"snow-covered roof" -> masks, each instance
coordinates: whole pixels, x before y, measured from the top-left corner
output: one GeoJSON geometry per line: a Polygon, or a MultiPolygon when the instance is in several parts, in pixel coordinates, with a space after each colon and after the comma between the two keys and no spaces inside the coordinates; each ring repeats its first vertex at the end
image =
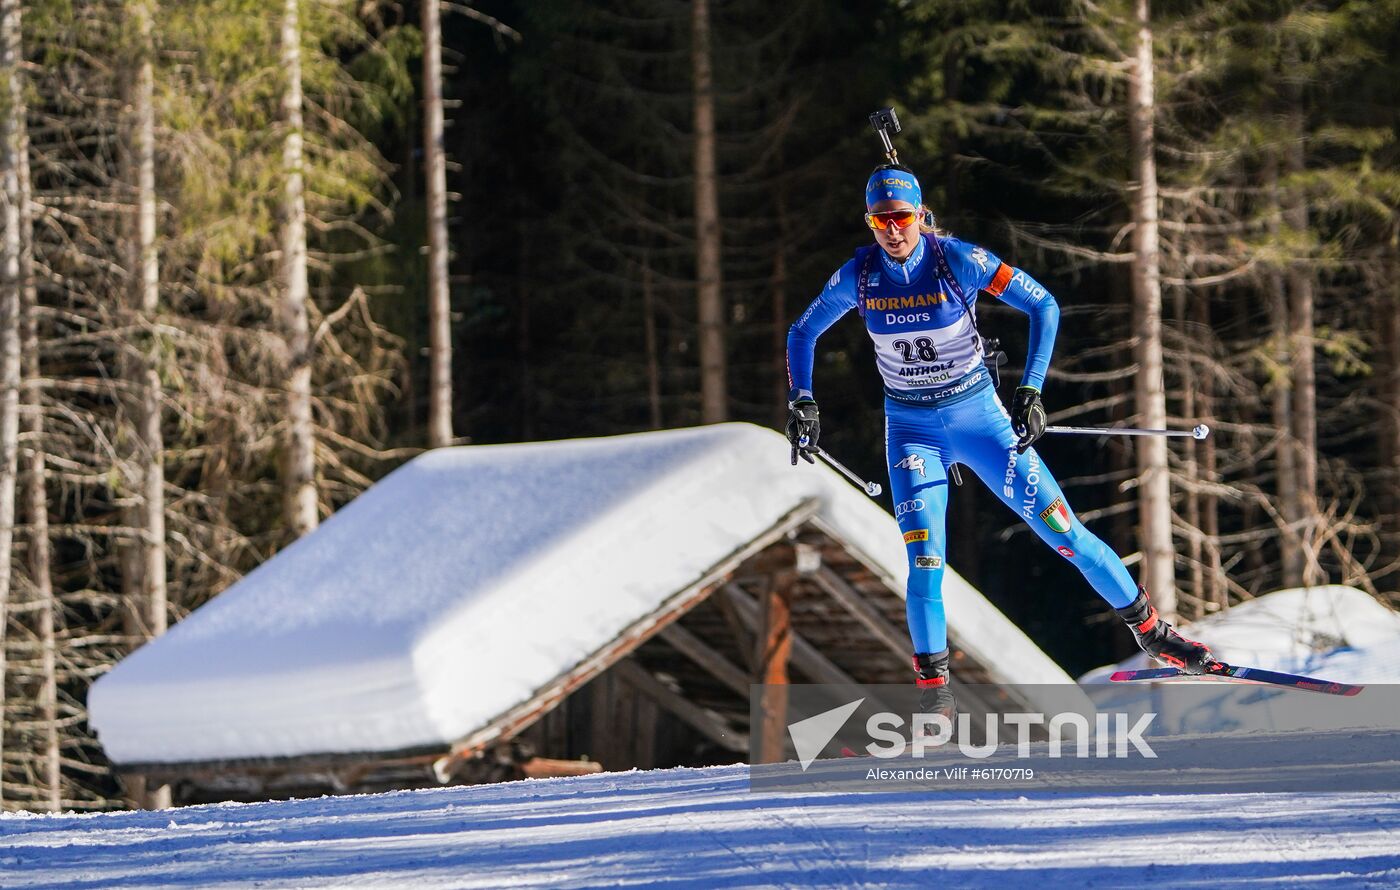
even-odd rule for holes
{"type": "MultiPolygon", "coordinates": [[[[791,467],[782,435],[751,424],[730,424],[605,438],[432,450],[399,468],[319,526],[112,669],[89,692],[90,720],[115,763],[168,763],[344,752],[395,751],[449,743],[479,729],[603,647],[806,502],[815,502],[816,519],[902,596],[907,571],[904,547],[891,515],[824,465],[791,467]]],[[[985,665],[997,683],[1072,683],[1058,666],[962,578],[945,573],[945,600],[956,645],[985,665]]]]}

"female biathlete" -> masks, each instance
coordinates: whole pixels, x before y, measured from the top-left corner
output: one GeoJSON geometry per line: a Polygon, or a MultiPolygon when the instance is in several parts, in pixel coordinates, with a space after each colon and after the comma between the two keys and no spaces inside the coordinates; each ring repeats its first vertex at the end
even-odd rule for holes
{"type": "Polygon", "coordinates": [[[885,392],[886,449],[895,513],[908,555],[907,614],[918,686],[946,695],[949,657],[941,587],[946,555],[945,518],[949,469],[955,462],[969,467],[1052,548],[1076,566],[1099,594],[1123,617],[1146,653],[1192,674],[1205,672],[1214,660],[1206,646],[1183,638],[1158,615],[1115,554],[1076,519],[1053,476],[1031,446],[1044,433],[1046,418],[1040,397],[1057,330],[1059,310],[1051,294],[1022,270],[1008,266],[988,251],[935,230],[915,175],[903,166],[888,163],[875,169],[866,184],[866,219],[877,245],[862,248],[831,277],[822,291],[791,328],[787,343],[790,417],[787,426],[794,466],[799,456],[810,462],[819,436],[819,415],[811,378],[816,338],[853,307],[861,314],[873,342],[885,392]],[[982,290],[1030,315],[1029,357],[1009,415],[996,393],[976,327],[975,302],[982,290]]]}

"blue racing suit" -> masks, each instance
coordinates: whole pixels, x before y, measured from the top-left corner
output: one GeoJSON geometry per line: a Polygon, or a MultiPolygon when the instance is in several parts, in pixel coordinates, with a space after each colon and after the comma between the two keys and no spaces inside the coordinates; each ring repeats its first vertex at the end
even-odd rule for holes
{"type": "Polygon", "coordinates": [[[947,648],[945,615],[941,589],[946,552],[945,516],[948,497],[948,467],[956,462],[968,466],[1051,547],[1079,568],[1094,589],[1116,609],[1130,605],[1138,594],[1129,573],[1115,554],[1075,518],[1058,485],[1033,448],[1017,455],[1015,433],[983,362],[983,346],[975,326],[975,301],[982,290],[1030,315],[1030,351],[1022,384],[1040,388],[1047,372],[1058,324],[1059,308],[1047,290],[1022,271],[1008,266],[984,249],[950,237],[925,234],[902,265],[876,246],[863,248],[831,277],[826,286],[788,332],[787,357],[792,399],[811,394],[815,340],[852,307],[862,315],[873,342],[885,389],[886,449],[895,514],[905,542],[910,567],[905,606],[915,653],[937,653],[947,648]]]}

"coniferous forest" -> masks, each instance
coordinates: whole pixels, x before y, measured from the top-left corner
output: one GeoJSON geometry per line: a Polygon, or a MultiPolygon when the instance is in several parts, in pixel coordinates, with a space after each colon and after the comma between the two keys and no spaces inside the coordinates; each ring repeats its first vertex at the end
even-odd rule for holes
{"type": "MultiPolygon", "coordinates": [[[[786,329],[869,233],[861,220],[864,178],[883,157],[868,114],[893,104],[905,128],[897,143],[943,228],[1030,272],[1057,297],[1062,321],[1044,396],[1052,423],[1213,429],[1207,440],[1050,436],[1037,446],[1086,523],[1186,622],[1279,588],[1339,582],[1400,606],[1400,9],[1397,0],[900,0],[887,2],[676,0],[396,3],[334,0],[0,0],[0,711],[3,808],[100,809],[127,805],[84,721],[86,688],[111,665],[293,541],[389,471],[428,447],[596,436],[739,419],[780,429],[787,418],[786,329]]],[[[969,475],[949,507],[949,562],[1072,674],[1128,655],[1131,642],[1089,586],[969,475]]],[[[882,401],[867,334],[849,318],[822,337],[815,368],[824,447],[866,478],[885,479],[882,401]]],[[[1002,380],[1020,378],[1027,317],[984,297],[979,323],[1012,357],[1002,380]]]]}

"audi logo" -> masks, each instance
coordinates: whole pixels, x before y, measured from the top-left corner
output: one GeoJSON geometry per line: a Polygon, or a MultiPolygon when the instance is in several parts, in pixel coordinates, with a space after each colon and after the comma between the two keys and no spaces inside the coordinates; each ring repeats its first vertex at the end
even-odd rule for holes
{"type": "Polygon", "coordinates": [[[895,516],[897,519],[908,513],[920,511],[926,508],[926,502],[922,499],[912,499],[898,504],[895,509],[895,516]]]}

